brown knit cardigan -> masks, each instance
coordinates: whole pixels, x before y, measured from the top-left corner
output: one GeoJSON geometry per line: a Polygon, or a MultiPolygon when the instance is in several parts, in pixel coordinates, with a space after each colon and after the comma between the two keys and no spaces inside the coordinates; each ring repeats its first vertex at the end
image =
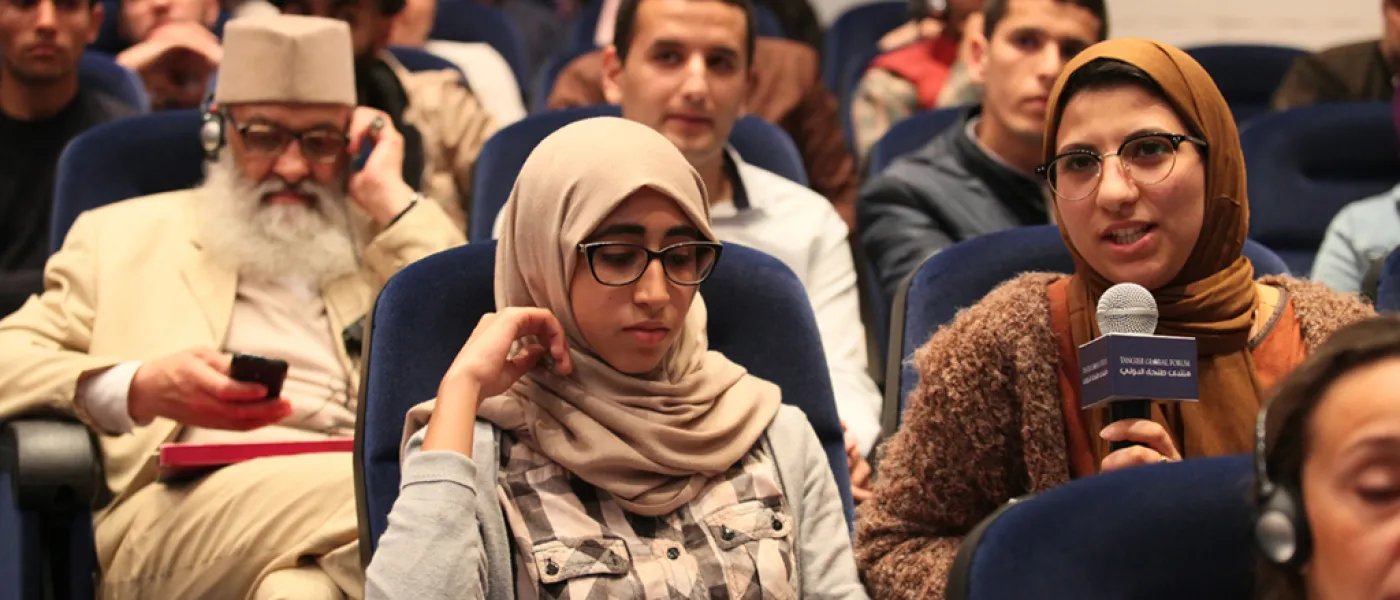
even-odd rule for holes
{"type": "MultiPolygon", "coordinates": [[[[902,426],[883,449],[874,497],[860,507],[856,525],[856,553],[861,575],[873,599],[942,598],[949,569],[964,534],[1008,500],[1067,482],[1070,474],[1057,374],[1058,348],[1051,322],[1047,286],[1066,275],[1034,273],[1021,276],[996,288],[978,304],[963,311],[915,352],[913,359],[921,380],[908,398],[902,426]]],[[[1353,296],[1340,294],[1315,283],[1272,276],[1260,282],[1286,288],[1309,353],[1338,328],[1373,315],[1373,310],[1353,296]]]]}

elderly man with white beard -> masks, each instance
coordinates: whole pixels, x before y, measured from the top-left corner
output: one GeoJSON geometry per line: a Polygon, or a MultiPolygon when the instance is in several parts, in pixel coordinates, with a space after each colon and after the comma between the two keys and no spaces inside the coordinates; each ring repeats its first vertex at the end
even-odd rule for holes
{"type": "Polygon", "coordinates": [[[356,107],[350,31],[343,22],[312,17],[262,16],[232,20],[225,31],[225,58],[202,140],[210,156],[206,179],[198,188],[129,200],[83,214],[46,265],[45,290],[0,324],[0,419],[37,412],[71,414],[99,433],[110,500],[94,519],[103,598],[357,598],[363,595],[350,453],[329,453],[260,458],[180,481],[159,479],[155,452],[164,443],[322,440],[353,436],[359,353],[353,334],[383,282],[407,263],[466,241],[437,202],[420,198],[401,178],[403,139],[382,112],[356,107]],[[230,354],[235,352],[284,359],[290,366],[280,397],[268,399],[265,387],[230,378],[230,354]],[[372,150],[358,172],[350,165],[372,140],[372,150]]]}

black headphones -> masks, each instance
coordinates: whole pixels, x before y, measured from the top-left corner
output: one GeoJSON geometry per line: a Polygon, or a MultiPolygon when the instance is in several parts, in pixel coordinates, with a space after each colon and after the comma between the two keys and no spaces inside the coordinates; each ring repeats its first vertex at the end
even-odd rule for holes
{"type": "Polygon", "coordinates": [[[200,144],[206,160],[211,161],[216,160],[225,143],[224,116],[221,110],[211,110],[213,103],[212,88],[203,101],[201,107],[201,123],[199,133],[200,144]]]}
{"type": "Polygon", "coordinates": [[[1301,490],[1279,485],[1271,480],[1268,473],[1265,434],[1267,406],[1261,409],[1256,423],[1255,440],[1255,474],[1257,485],[1256,511],[1254,526],[1255,544],[1270,562],[1286,568],[1298,569],[1309,560],[1311,549],[1311,535],[1303,504],[1301,490]]]}

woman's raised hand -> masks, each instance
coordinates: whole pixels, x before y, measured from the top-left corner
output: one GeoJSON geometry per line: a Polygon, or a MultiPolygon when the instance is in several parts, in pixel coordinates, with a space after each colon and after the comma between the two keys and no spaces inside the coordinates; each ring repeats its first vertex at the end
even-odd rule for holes
{"type": "Polygon", "coordinates": [[[476,390],[476,401],[503,393],[546,355],[552,357],[554,371],[564,376],[571,372],[572,365],[564,330],[555,316],[547,309],[511,307],[496,313],[488,313],[482,317],[452,364],[442,382],[439,397],[462,391],[462,386],[476,390]]]}

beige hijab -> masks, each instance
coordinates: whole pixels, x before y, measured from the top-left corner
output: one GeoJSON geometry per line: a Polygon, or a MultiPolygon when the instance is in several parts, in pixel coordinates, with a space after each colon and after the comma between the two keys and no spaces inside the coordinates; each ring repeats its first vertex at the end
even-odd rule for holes
{"type": "Polygon", "coordinates": [[[725,472],[751,450],[776,415],[782,397],[776,385],[749,375],[745,369],[707,348],[705,305],[697,292],[679,336],[656,372],[645,378],[620,373],[598,358],[581,335],[568,295],[581,255],[577,248],[620,203],[641,188],[650,188],[671,197],[707,239],[714,240],[703,182],[673,144],[656,132],[631,121],[603,116],[568,125],[545,139],[525,162],[505,211],[496,260],[496,307],[541,307],[553,311],[566,332],[575,369],[564,378],[541,366],[532,370],[503,395],[483,400],[479,415],[589,483],[610,493],[628,511],[647,516],[667,515],[694,498],[710,479],[725,472]]]}

